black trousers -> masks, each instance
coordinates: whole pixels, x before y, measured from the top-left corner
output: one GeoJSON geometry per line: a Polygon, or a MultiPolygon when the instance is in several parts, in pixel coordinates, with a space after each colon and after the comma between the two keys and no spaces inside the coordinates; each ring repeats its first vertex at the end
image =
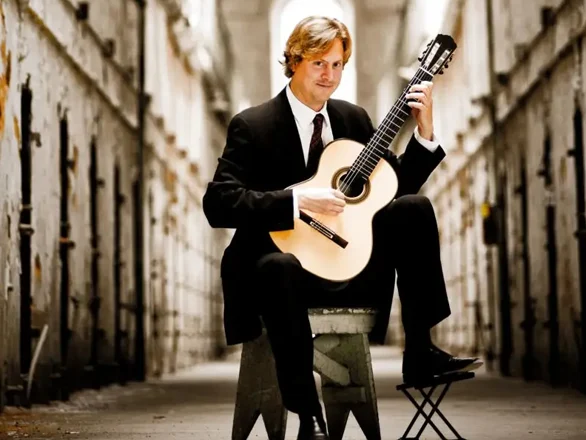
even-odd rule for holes
{"type": "Polygon", "coordinates": [[[274,355],[279,385],[285,407],[294,413],[314,413],[321,410],[313,373],[313,340],[307,309],[313,307],[352,306],[357,307],[372,306],[380,303],[378,295],[384,295],[392,299],[394,284],[394,276],[389,276],[396,270],[401,305],[403,326],[407,343],[427,331],[438,322],[437,316],[446,317],[449,313],[449,306],[440,258],[438,229],[434,209],[426,196],[408,195],[398,198],[378,212],[373,219],[373,252],[369,263],[361,273],[343,286],[334,287],[304,270],[297,259],[291,254],[276,252],[267,254],[260,259],[256,267],[260,298],[261,314],[274,355]]]}

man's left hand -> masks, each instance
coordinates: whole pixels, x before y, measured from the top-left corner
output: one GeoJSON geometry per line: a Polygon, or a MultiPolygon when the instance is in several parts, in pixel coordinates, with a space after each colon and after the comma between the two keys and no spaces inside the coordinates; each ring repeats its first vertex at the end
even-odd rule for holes
{"type": "Polygon", "coordinates": [[[423,81],[419,84],[415,84],[409,89],[409,93],[405,95],[406,99],[413,99],[416,101],[409,101],[408,104],[412,109],[412,114],[417,122],[419,133],[422,137],[431,141],[433,137],[433,118],[432,109],[433,105],[432,94],[433,83],[429,81],[423,81]]]}

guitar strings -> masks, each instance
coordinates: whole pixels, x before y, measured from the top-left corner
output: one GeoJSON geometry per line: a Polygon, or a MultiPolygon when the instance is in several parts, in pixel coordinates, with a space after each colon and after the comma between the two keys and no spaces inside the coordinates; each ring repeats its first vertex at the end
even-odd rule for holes
{"type": "MultiPolygon", "coordinates": [[[[380,147],[384,150],[389,149],[380,144],[380,140],[382,140],[383,136],[381,128],[385,128],[389,129],[392,123],[391,119],[397,116],[402,109],[398,108],[396,111],[392,110],[385,117],[373,137],[368,143],[365,149],[361,154],[364,154],[351,169],[350,173],[346,176],[340,188],[343,193],[350,188],[352,184],[360,173],[360,169],[368,160],[368,153],[375,150],[380,152],[380,147]]],[[[421,82],[427,72],[422,69],[419,69],[404,90],[397,101],[398,103],[405,104],[408,102],[403,99],[410,87],[415,84],[415,80],[421,82]]],[[[373,168],[377,166],[378,162],[373,168]]]]}
{"type": "MultiPolygon", "coordinates": [[[[375,132],[375,136],[371,139],[363,153],[364,157],[360,158],[356,164],[355,163],[356,168],[351,170],[344,182],[345,186],[341,187],[343,193],[350,188],[355,179],[360,172],[360,168],[368,161],[368,154],[364,152],[377,150],[382,146],[378,143],[383,138],[382,131],[380,128],[375,132]]],[[[403,100],[404,96],[411,85],[413,85],[415,80],[419,80],[423,78],[425,73],[423,70],[419,71],[414,76],[400,96],[397,102],[405,104],[407,102],[403,100]]],[[[401,110],[399,108],[396,112],[392,110],[384,119],[380,127],[390,128],[391,121],[389,119],[398,115],[401,110]]],[[[383,149],[387,149],[384,146],[383,149]]]]}
{"type": "MultiPolygon", "coordinates": [[[[349,175],[350,178],[344,190],[349,189],[355,179],[360,173],[362,167],[368,160],[368,154],[362,153],[365,157],[359,157],[359,159],[355,165],[356,168],[352,170],[349,175]]],[[[382,146],[382,152],[384,155],[384,150],[389,149],[379,144],[379,142],[383,137],[382,130],[378,129],[365,150],[367,152],[377,150],[379,153],[382,146]]],[[[414,76],[398,99],[398,103],[406,104],[404,97],[408,91],[409,87],[415,83],[415,81],[423,79],[428,72],[420,69],[414,76]]],[[[393,110],[386,116],[381,124],[381,127],[389,128],[393,117],[397,116],[399,111],[406,112],[399,107],[395,113],[393,110]]],[[[377,164],[369,171],[373,171],[377,164]]]]}

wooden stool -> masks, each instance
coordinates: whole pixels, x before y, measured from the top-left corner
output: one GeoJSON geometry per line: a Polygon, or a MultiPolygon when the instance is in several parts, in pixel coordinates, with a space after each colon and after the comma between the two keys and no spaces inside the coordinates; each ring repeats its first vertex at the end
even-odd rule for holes
{"type": "MultiPolygon", "coordinates": [[[[368,336],[374,324],[376,310],[364,308],[316,308],[308,310],[312,331],[317,336],[314,340],[314,370],[321,376],[323,401],[328,428],[331,440],[341,440],[351,411],[368,440],[380,440],[381,436],[368,336]]],[[[232,440],[246,440],[261,414],[269,440],[284,440],[286,431],[287,411],[283,406],[277,382],[275,366],[267,336],[263,333],[261,337],[244,344],[242,353],[233,423],[232,440]]]]}

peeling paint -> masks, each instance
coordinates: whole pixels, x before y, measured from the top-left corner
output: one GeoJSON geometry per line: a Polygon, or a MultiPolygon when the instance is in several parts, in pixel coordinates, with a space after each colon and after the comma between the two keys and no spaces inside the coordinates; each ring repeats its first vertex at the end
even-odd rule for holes
{"type": "Polygon", "coordinates": [[[5,111],[6,105],[8,98],[8,85],[6,76],[5,74],[0,76],[0,136],[1,138],[4,131],[5,119],[5,111]]]}
{"type": "Polygon", "coordinates": [[[79,149],[76,144],[73,147],[73,157],[71,161],[71,169],[74,177],[77,175],[79,158],[79,149]]]}
{"type": "Polygon", "coordinates": [[[35,256],[34,263],[34,278],[36,282],[42,282],[42,269],[41,260],[39,255],[38,252],[35,256]]]}
{"type": "Polygon", "coordinates": [[[3,289],[4,295],[4,300],[7,300],[12,290],[11,270],[10,261],[8,260],[6,261],[4,278],[5,288],[3,289]]]}
{"type": "Polygon", "coordinates": [[[19,144],[19,149],[21,140],[19,123],[17,118],[18,117],[14,116],[13,121],[14,134],[15,138],[19,144]]]}
{"type": "Polygon", "coordinates": [[[2,59],[5,65],[6,66],[5,71],[6,82],[8,86],[10,85],[11,75],[11,51],[8,51],[7,55],[6,53],[6,59],[2,59]]]}
{"type": "Polygon", "coordinates": [[[0,58],[4,71],[0,75],[0,139],[4,132],[5,124],[6,102],[7,104],[11,72],[11,56],[10,52],[7,52],[6,43],[7,33],[5,23],[5,16],[1,1],[0,4],[0,16],[2,28],[0,35],[0,58]]]}

